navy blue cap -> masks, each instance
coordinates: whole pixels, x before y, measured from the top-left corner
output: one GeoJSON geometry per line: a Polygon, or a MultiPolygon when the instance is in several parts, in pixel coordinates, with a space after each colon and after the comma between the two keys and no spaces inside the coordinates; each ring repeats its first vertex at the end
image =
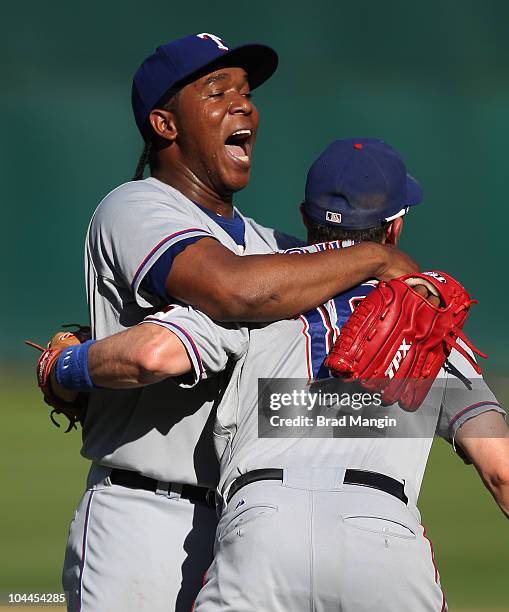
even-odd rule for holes
{"type": "Polygon", "coordinates": [[[132,105],[137,125],[143,136],[150,111],[170,92],[175,92],[181,87],[204,74],[226,66],[243,68],[247,71],[250,88],[254,89],[267,80],[276,70],[278,63],[277,53],[269,46],[258,44],[246,44],[232,49],[219,37],[213,34],[202,33],[179,39],[158,47],[155,53],[146,58],[134,75],[132,90],[132,105]]]}
{"type": "Polygon", "coordinates": [[[305,192],[304,211],[309,218],[319,223],[350,229],[364,229],[376,227],[406,213],[409,206],[416,205],[422,201],[422,189],[416,180],[407,173],[406,166],[399,154],[389,145],[378,139],[366,138],[354,138],[333,141],[312,165],[308,173],[305,192]]]}

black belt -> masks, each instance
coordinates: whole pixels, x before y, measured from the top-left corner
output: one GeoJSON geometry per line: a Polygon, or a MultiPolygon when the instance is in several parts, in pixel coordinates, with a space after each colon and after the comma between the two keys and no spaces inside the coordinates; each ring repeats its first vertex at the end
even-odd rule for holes
{"type": "MultiPolygon", "coordinates": [[[[112,469],[110,476],[110,480],[113,484],[135,489],[141,489],[156,493],[158,489],[159,481],[142,475],[133,471],[118,469],[112,469]]],[[[215,507],[215,496],[214,491],[206,488],[182,483],[180,497],[187,499],[195,503],[200,503],[211,507],[215,507]]]]}
{"type": "MultiPolygon", "coordinates": [[[[400,482],[386,475],[380,473],[362,470],[350,469],[346,469],[343,482],[346,484],[358,485],[378,489],[394,496],[407,505],[408,499],[404,491],[404,485],[400,482]]],[[[227,504],[235,493],[248,484],[263,480],[283,480],[283,469],[270,468],[253,470],[242,475],[235,479],[229,490],[227,497],[227,504]]]]}

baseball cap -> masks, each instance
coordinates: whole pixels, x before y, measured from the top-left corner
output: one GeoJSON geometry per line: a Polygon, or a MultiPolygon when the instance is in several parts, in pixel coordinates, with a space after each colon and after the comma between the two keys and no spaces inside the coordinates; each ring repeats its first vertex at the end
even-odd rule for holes
{"type": "Polygon", "coordinates": [[[407,173],[405,164],[396,150],[381,140],[370,138],[351,138],[332,142],[313,164],[308,172],[305,191],[304,212],[308,217],[316,222],[348,229],[365,229],[378,226],[406,213],[409,207],[422,202],[422,189],[416,180],[407,173]]]}
{"type": "Polygon", "coordinates": [[[278,64],[278,55],[271,47],[255,43],[242,45],[231,49],[219,36],[207,33],[200,33],[175,40],[158,47],[154,53],[145,59],[134,75],[132,90],[132,105],[137,125],[143,136],[150,111],[172,90],[177,90],[200,76],[222,67],[240,67],[246,69],[251,89],[258,87],[274,73],[278,64]]]}

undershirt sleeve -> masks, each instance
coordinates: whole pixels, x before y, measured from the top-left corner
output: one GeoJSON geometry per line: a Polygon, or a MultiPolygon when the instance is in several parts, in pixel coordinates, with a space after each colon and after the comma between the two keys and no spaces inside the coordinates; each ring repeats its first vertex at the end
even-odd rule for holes
{"type": "Polygon", "coordinates": [[[174,258],[188,246],[196,242],[206,236],[200,235],[195,235],[191,237],[181,239],[166,250],[162,254],[147,272],[140,284],[140,288],[150,294],[158,296],[165,302],[170,299],[166,290],[166,280],[171,270],[173,264],[174,258]]]}

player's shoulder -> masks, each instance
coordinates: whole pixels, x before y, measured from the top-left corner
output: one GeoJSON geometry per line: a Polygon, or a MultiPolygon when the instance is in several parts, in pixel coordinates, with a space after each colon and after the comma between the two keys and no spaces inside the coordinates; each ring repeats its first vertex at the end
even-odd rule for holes
{"type": "Polygon", "coordinates": [[[157,180],[151,177],[142,180],[130,181],[122,184],[114,189],[105,196],[98,206],[98,210],[129,206],[131,204],[139,205],[141,203],[161,202],[169,204],[176,203],[181,203],[184,201],[188,201],[186,197],[176,189],[157,180]]]}
{"type": "Polygon", "coordinates": [[[303,245],[303,241],[296,237],[273,228],[262,225],[252,218],[244,215],[237,209],[236,210],[243,219],[245,224],[251,228],[254,232],[260,236],[267,242],[273,246],[274,250],[285,250],[293,247],[297,247],[303,245]]]}
{"type": "Polygon", "coordinates": [[[248,227],[257,234],[265,239],[273,239],[274,234],[275,230],[273,228],[267,227],[259,223],[252,218],[244,215],[242,213],[239,209],[235,207],[236,212],[243,220],[246,227],[248,227]]]}
{"type": "Polygon", "coordinates": [[[131,216],[138,224],[143,213],[155,212],[159,209],[169,213],[182,214],[188,208],[193,208],[192,203],[179,191],[151,177],[142,180],[126,182],[115,188],[106,195],[99,204],[92,218],[91,227],[98,226],[107,226],[111,224],[117,224],[122,220],[124,225],[131,216]]]}

